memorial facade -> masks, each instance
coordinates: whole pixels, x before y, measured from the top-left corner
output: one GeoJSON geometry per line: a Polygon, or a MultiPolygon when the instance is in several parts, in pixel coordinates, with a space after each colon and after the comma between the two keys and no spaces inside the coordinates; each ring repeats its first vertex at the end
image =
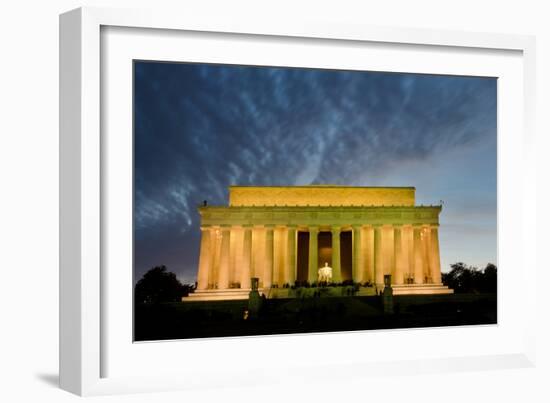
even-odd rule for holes
{"type": "Polygon", "coordinates": [[[251,278],[257,278],[260,292],[268,297],[292,297],[295,289],[301,286],[317,286],[321,275],[333,285],[357,284],[364,295],[377,294],[384,288],[384,275],[391,275],[391,283],[395,294],[428,294],[453,293],[450,289],[442,285],[438,234],[441,205],[415,206],[415,187],[364,187],[311,185],[282,187],[230,186],[228,206],[199,206],[201,237],[196,291],[186,298],[192,300],[235,299],[247,298],[251,285],[251,278]]]}

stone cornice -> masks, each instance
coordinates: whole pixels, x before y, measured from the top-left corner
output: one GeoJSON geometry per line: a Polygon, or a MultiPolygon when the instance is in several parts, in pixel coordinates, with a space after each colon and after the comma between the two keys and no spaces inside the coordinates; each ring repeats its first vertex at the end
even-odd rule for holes
{"type": "Polygon", "coordinates": [[[390,210],[394,211],[401,210],[438,209],[440,212],[443,206],[439,205],[427,205],[405,206],[390,205],[386,206],[341,206],[337,205],[331,206],[254,206],[228,206],[222,205],[218,206],[212,205],[207,206],[197,206],[199,212],[203,212],[221,210],[226,210],[234,212],[245,211],[254,211],[252,212],[269,211],[279,212],[284,211],[292,212],[303,211],[317,211],[321,212],[330,211],[340,211],[344,212],[351,211],[361,211],[366,210],[371,211],[390,210]]]}
{"type": "Polygon", "coordinates": [[[420,223],[428,225],[438,224],[441,206],[328,206],[273,207],[261,206],[245,207],[241,206],[203,206],[198,209],[201,216],[201,225],[285,225],[290,224],[300,226],[326,226],[379,225],[386,224],[391,225],[416,224],[420,223]]]}

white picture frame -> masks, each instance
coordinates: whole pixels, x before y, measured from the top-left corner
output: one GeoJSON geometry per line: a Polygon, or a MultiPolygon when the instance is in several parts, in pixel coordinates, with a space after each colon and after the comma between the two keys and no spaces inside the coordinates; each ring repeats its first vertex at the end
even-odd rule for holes
{"type": "MultiPolygon", "coordinates": [[[[80,395],[88,395],[166,390],[239,384],[244,386],[264,382],[290,382],[299,372],[304,378],[303,367],[294,362],[286,363],[284,372],[276,365],[260,374],[245,363],[236,364],[231,361],[240,356],[222,355],[242,346],[243,340],[213,340],[193,344],[194,349],[208,348],[221,356],[219,370],[213,371],[210,365],[200,365],[198,358],[192,376],[176,372],[177,367],[158,371],[160,375],[124,373],[124,367],[112,377],[105,364],[114,348],[104,327],[110,323],[105,318],[111,315],[105,278],[105,249],[102,227],[106,218],[102,211],[106,177],[110,174],[105,168],[105,140],[101,137],[105,129],[102,114],[102,92],[108,92],[102,81],[102,29],[109,27],[164,30],[187,32],[253,36],[259,40],[270,38],[287,38],[299,40],[328,40],[337,43],[377,43],[381,45],[421,46],[436,49],[469,49],[480,54],[493,51],[516,52],[521,56],[523,97],[522,126],[514,140],[519,142],[524,157],[534,152],[534,91],[535,87],[534,38],[528,36],[361,26],[319,21],[314,19],[291,22],[272,21],[268,18],[252,20],[235,18],[222,20],[142,10],[124,10],[93,8],[81,8],[61,15],[60,20],[60,384],[62,388],[80,395]]],[[[525,336],[522,342],[496,353],[473,352],[469,355],[441,356],[437,355],[401,356],[395,355],[386,359],[368,359],[359,355],[350,360],[305,363],[310,379],[323,380],[330,368],[338,367],[340,376],[367,376],[380,373],[397,374],[533,366],[535,361],[535,292],[529,292],[519,304],[525,319],[513,329],[514,334],[525,336]]],[[[536,217],[534,210],[523,209],[520,218],[504,228],[517,228],[518,256],[524,281],[535,277],[535,241],[527,239],[526,234],[535,234],[536,217]]],[[[518,206],[534,203],[534,159],[524,158],[523,167],[512,181],[522,185],[517,196],[518,206]]],[[[259,337],[246,339],[248,344],[261,351],[267,347],[275,351],[290,338],[259,337]]],[[[325,339],[343,337],[351,344],[361,342],[362,332],[345,335],[325,335],[325,339]]],[[[297,344],[309,338],[314,343],[319,340],[318,335],[293,336],[297,344]]],[[[381,332],[393,339],[404,338],[404,332],[381,332]]],[[[176,343],[164,342],[164,353],[177,349],[176,343]]],[[[438,338],[442,333],[432,332],[418,336],[438,338]]],[[[504,168],[499,164],[499,176],[504,168]]],[[[451,328],[447,332],[461,332],[451,328]]],[[[502,328],[487,332],[499,332],[502,328]]]]}

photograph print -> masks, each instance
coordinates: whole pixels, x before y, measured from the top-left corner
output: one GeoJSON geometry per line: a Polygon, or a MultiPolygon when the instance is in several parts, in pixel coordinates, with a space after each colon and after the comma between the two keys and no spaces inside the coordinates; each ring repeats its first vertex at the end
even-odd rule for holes
{"type": "Polygon", "coordinates": [[[146,61],[133,61],[134,158],[133,211],[134,342],[143,341],[287,334],[497,324],[497,78],[372,71],[146,61]]]}

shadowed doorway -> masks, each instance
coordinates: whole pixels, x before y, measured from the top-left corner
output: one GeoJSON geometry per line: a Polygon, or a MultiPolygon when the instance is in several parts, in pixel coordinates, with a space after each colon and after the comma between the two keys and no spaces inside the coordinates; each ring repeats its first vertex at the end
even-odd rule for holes
{"type": "Polygon", "coordinates": [[[332,233],[323,231],[318,233],[318,268],[325,266],[325,262],[330,266],[332,266],[332,233]]]}
{"type": "MultiPolygon", "coordinates": [[[[299,282],[304,282],[308,280],[309,254],[309,232],[299,231],[297,238],[297,275],[296,280],[299,282]]],[[[345,231],[340,233],[341,265],[342,281],[348,280],[352,279],[352,231],[345,231]]],[[[318,266],[323,266],[326,261],[332,267],[332,233],[323,231],[318,234],[318,266]]]]}
{"type": "Polygon", "coordinates": [[[303,282],[307,281],[308,275],[309,249],[309,232],[299,231],[297,234],[297,273],[296,280],[299,282],[303,282]]]}
{"type": "Polygon", "coordinates": [[[340,244],[341,252],[341,267],[342,281],[351,280],[352,278],[352,231],[345,231],[340,233],[341,246],[340,244]]]}

